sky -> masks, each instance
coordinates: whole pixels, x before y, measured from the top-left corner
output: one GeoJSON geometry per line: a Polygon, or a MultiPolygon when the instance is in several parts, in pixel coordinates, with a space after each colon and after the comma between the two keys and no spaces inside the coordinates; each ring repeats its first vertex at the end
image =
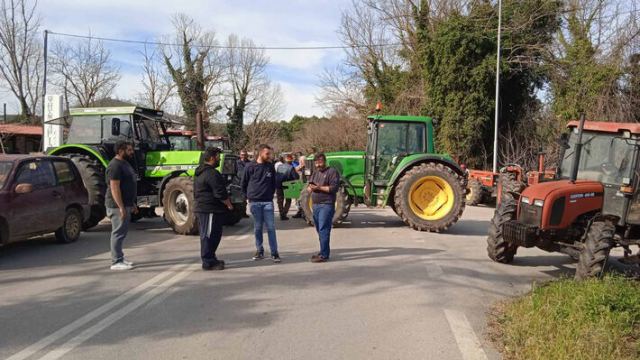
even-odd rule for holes
{"type": "MultiPolygon", "coordinates": [[[[253,0],[180,0],[39,0],[39,9],[43,19],[43,28],[55,32],[116,38],[121,38],[152,41],[161,36],[172,32],[170,19],[172,14],[179,12],[192,16],[204,29],[215,31],[220,42],[232,33],[253,39],[258,46],[331,46],[340,44],[336,33],[342,11],[350,4],[350,0],[253,0]]],[[[268,50],[270,61],[268,72],[272,80],[281,85],[286,105],[283,119],[290,119],[294,114],[307,115],[320,115],[325,112],[315,102],[319,74],[326,68],[333,68],[344,58],[343,50],[322,50],[298,51],[268,50]]],[[[142,45],[134,45],[105,42],[105,46],[111,50],[114,62],[120,67],[122,78],[114,94],[120,98],[132,98],[141,88],[141,59],[137,52],[142,50],[142,45]]],[[[17,112],[17,103],[5,95],[9,112],[17,112]]],[[[52,35],[55,40],[74,41],[52,35]]]]}

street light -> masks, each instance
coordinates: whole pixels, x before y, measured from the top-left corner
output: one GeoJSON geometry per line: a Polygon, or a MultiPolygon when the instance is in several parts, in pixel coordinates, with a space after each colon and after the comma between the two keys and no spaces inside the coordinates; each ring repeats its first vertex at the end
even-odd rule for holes
{"type": "Polygon", "coordinates": [[[501,42],[501,18],[502,0],[498,0],[499,7],[498,12],[499,17],[498,20],[497,50],[496,76],[495,95],[495,109],[494,132],[493,167],[493,172],[496,173],[497,171],[498,153],[498,134],[499,112],[499,91],[500,87],[499,83],[500,79],[500,64],[501,42]]]}

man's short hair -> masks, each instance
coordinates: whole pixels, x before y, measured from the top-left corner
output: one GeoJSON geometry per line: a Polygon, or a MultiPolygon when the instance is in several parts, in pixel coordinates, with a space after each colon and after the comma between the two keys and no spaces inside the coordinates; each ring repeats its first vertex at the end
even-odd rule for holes
{"type": "Polygon", "coordinates": [[[323,159],[326,163],[326,155],[323,153],[318,153],[314,155],[314,161],[316,160],[323,159]]]}
{"type": "Polygon", "coordinates": [[[114,148],[115,152],[117,155],[120,151],[125,150],[126,152],[127,147],[132,146],[134,146],[129,141],[123,140],[119,140],[115,143],[114,148]]]}
{"type": "Polygon", "coordinates": [[[243,149],[239,151],[240,154],[245,153],[243,154],[248,154],[248,152],[244,149],[243,149]]]}
{"type": "Polygon", "coordinates": [[[261,152],[266,149],[271,150],[272,150],[272,147],[266,144],[260,144],[258,147],[258,152],[261,152]]]}
{"type": "Polygon", "coordinates": [[[209,147],[203,151],[203,158],[205,162],[207,162],[211,160],[211,159],[215,157],[220,153],[220,149],[213,147],[209,147]]]}

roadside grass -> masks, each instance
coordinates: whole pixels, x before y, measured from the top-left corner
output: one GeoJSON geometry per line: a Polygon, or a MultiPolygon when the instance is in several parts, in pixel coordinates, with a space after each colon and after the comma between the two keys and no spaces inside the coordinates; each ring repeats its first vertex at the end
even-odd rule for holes
{"type": "Polygon", "coordinates": [[[602,279],[596,279],[579,282],[569,279],[561,279],[541,285],[535,285],[531,293],[517,299],[498,304],[490,316],[489,335],[501,351],[505,359],[596,359],[600,360],[613,359],[640,359],[640,282],[619,276],[607,276],[602,279]]]}

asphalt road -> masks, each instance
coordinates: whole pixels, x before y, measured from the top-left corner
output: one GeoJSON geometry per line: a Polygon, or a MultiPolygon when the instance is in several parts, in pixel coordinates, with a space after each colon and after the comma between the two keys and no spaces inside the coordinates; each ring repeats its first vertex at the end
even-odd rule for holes
{"type": "Polygon", "coordinates": [[[392,211],[356,208],[350,215],[350,222],[333,230],[331,259],[330,263],[312,264],[307,259],[319,249],[314,230],[296,219],[276,223],[283,263],[274,265],[270,260],[250,261],[254,249],[250,218],[226,230],[218,254],[229,266],[222,272],[202,272],[199,266],[199,238],[174,235],[160,219],[146,219],[134,225],[125,245],[125,253],[138,267],[130,272],[109,271],[108,223],[86,233],[75,244],[57,245],[50,236],[5,247],[0,250],[0,358],[17,359],[343,359],[493,359],[499,356],[486,338],[486,315],[494,301],[528,291],[532,282],[572,272],[574,266],[567,256],[533,249],[520,249],[513,265],[494,264],[486,257],[485,234],[493,209],[468,206],[462,220],[445,234],[420,233],[406,228],[392,211]]]}

